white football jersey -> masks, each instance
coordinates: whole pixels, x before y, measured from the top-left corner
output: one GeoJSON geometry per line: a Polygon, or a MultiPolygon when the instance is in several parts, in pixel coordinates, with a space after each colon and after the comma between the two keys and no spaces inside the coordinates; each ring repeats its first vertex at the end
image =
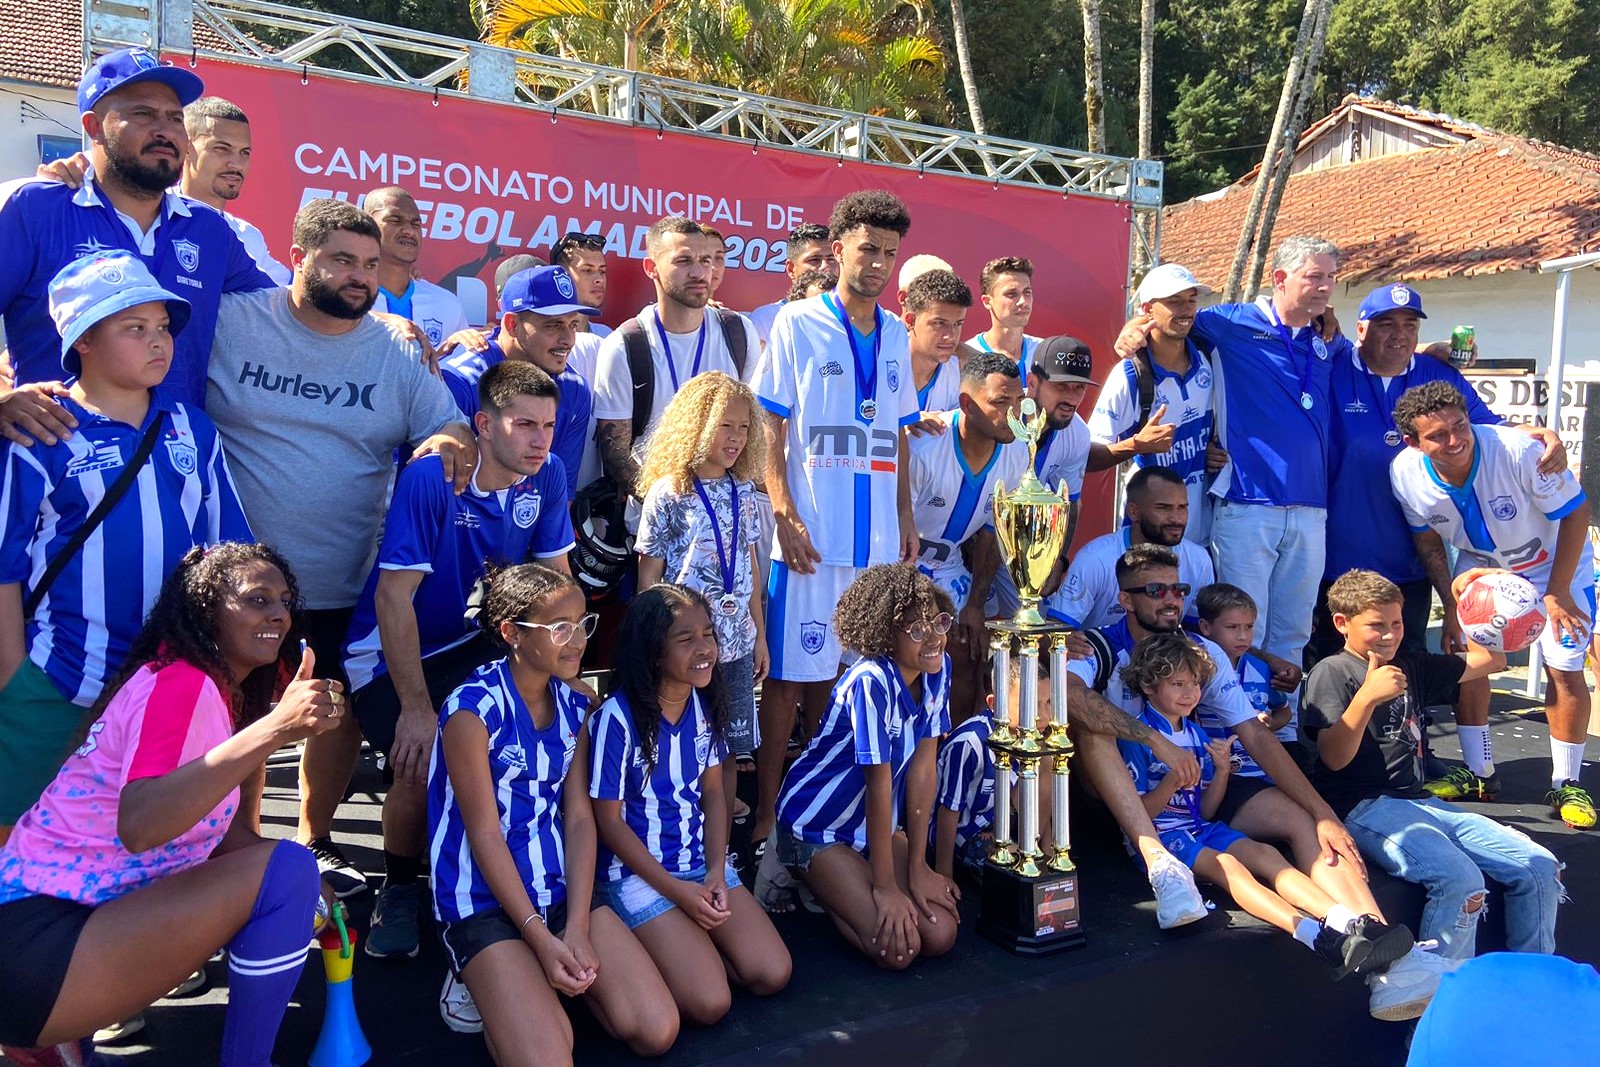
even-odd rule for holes
{"type": "MultiPolygon", "coordinates": [[[[1429,458],[1414,448],[1406,448],[1391,461],[1391,486],[1414,533],[1432,529],[1462,552],[1457,572],[1475,566],[1503,568],[1520,574],[1544,592],[1554,558],[1560,519],[1586,504],[1585,493],[1571,470],[1548,476],[1537,471],[1543,445],[1526,434],[1505,426],[1474,425],[1475,457],[1466,484],[1458,489],[1439,479],[1429,458]]],[[[1593,575],[1592,553],[1586,537],[1575,575],[1593,575]]]]}
{"type": "MultiPolygon", "coordinates": [[[[778,314],[752,385],[764,408],[786,420],[787,480],[798,518],[804,523],[824,566],[863,567],[896,561],[899,554],[898,493],[899,450],[902,428],[920,418],[910,372],[908,335],[899,318],[880,310],[874,337],[862,338],[842,323],[830,293],[784,305],[778,314]],[[857,372],[856,350],[867,360],[877,350],[875,392],[866,417],[857,372]]],[[[782,559],[781,547],[775,543],[773,558],[782,559]]]]}
{"type": "Polygon", "coordinates": [[[961,369],[958,360],[954,356],[938,365],[927,386],[916,390],[919,410],[927,414],[950,411],[958,408],[961,369]]]}
{"type": "Polygon", "coordinates": [[[913,437],[910,447],[910,484],[914,517],[920,540],[918,566],[944,587],[965,595],[964,581],[970,583],[960,547],[981,529],[992,526],[993,500],[997,485],[1013,490],[1021,479],[1027,464],[1026,446],[1019,442],[997,446],[988,463],[980,471],[970,469],[960,447],[960,411],[950,411],[938,415],[950,428],[944,433],[913,437]]]}
{"type": "MultiPolygon", "coordinates": [[[[1118,600],[1119,588],[1115,573],[1116,562],[1131,546],[1130,529],[1124,528],[1094,539],[1083,546],[1071,560],[1067,575],[1061,586],[1043,605],[1049,613],[1080,628],[1101,628],[1121,618],[1127,613],[1118,600]]],[[[1173,549],[1178,557],[1179,581],[1191,585],[1191,590],[1185,600],[1184,617],[1186,625],[1196,621],[1195,598],[1199,590],[1215,581],[1214,565],[1208,552],[1198,545],[1184,539],[1173,549]]]]}

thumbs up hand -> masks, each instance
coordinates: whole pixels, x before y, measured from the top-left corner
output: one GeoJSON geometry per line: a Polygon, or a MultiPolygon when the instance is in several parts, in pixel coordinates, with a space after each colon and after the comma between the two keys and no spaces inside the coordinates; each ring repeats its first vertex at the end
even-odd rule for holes
{"type": "Polygon", "coordinates": [[[1367,655],[1368,667],[1360,692],[1374,704],[1384,703],[1405,693],[1407,688],[1406,676],[1400,669],[1391,663],[1385,664],[1375,651],[1369,651],[1367,655]]]}
{"type": "Polygon", "coordinates": [[[1163,454],[1172,450],[1175,432],[1175,426],[1162,422],[1167,410],[1167,405],[1163,402],[1153,410],[1147,422],[1135,435],[1133,439],[1136,454],[1163,454]]]}
{"type": "Polygon", "coordinates": [[[334,729],[349,709],[341,682],[315,677],[315,653],[303,644],[302,660],[296,672],[270,716],[285,744],[334,729]]]}

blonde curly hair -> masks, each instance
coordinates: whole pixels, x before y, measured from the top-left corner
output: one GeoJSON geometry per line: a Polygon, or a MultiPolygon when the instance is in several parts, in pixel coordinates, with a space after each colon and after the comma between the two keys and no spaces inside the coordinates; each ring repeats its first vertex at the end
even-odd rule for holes
{"type": "Polygon", "coordinates": [[[673,492],[684,493],[691,491],[696,470],[707,461],[718,429],[729,406],[741,400],[748,406],[750,427],[746,445],[730,472],[736,481],[760,482],[764,476],[765,440],[761,410],[752,389],[721,371],[708,371],[691,378],[674,396],[645,444],[645,455],[640,478],[640,487],[649,487],[664,478],[673,492]]]}

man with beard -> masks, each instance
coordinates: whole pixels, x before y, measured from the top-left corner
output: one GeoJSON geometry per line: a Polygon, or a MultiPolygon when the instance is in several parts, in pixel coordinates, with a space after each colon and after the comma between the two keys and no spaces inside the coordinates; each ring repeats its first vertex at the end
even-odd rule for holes
{"type": "MultiPolygon", "coordinates": [[[[791,285],[800,274],[814,270],[823,270],[837,279],[839,268],[827,227],[816,223],[803,223],[790,231],[787,237],[785,267],[786,279],[791,285]]],[[[763,347],[768,343],[772,326],[779,311],[789,300],[782,299],[756,308],[748,314],[763,347]]]]}
{"type": "Polygon", "coordinates": [[[378,225],[381,234],[378,303],[377,310],[397,315],[414,323],[423,330],[435,348],[446,338],[468,325],[459,298],[448,290],[416,275],[422,245],[423,227],[420,210],[412,196],[402,188],[392,186],[371,190],[363,199],[362,208],[378,225]]]}
{"type": "Polygon", "coordinates": [[[1207,491],[1208,446],[1212,438],[1212,374],[1209,359],[1189,340],[1200,298],[1213,292],[1182,265],[1166,263],[1151,270],[1140,283],[1135,300],[1152,321],[1145,346],[1113,368],[1088,420],[1093,443],[1087,469],[1091,472],[1112,468],[1131,459],[1136,467],[1163,466],[1175,471],[1189,487],[1187,538],[1199,546],[1209,544],[1211,504],[1207,491]]]}
{"type": "Polygon", "coordinates": [[[768,628],[771,663],[760,712],[762,743],[757,754],[758,801],[753,831],[759,843],[772,828],[787,746],[799,706],[810,729],[819,722],[839,670],[841,650],[833,625],[834,607],[849,584],[869,566],[916,558],[918,543],[909,490],[907,426],[919,420],[905,325],[876,302],[892,279],[900,244],[911,226],[904,203],[885,190],[865,190],[845,196],[833,208],[828,229],[841,270],[837,288],[816,298],[788,304],[779,312],[753,387],[764,409],[768,447],[766,481],[775,516],[775,540],[769,579],[768,628]]]}
{"type": "Polygon", "coordinates": [[[569,366],[569,358],[586,321],[599,310],[577,301],[575,281],[563,266],[544,266],[515,273],[500,290],[499,305],[502,316],[498,330],[485,341],[483,352],[461,347],[441,362],[441,373],[463,415],[471,420],[479,411],[479,381],[487,369],[505,360],[530,362],[556,381],[560,391],[555,435],[551,450],[562,466],[569,501],[575,494],[577,478],[583,464],[593,403],[589,384],[569,366]]]}
{"type": "MultiPolygon", "coordinates": [[[[392,454],[397,443],[441,454],[445,476],[463,486],[473,467],[474,439],[443,383],[420,363],[418,349],[394,324],[367,315],[376,298],[380,235],[376,222],[353,206],[334,200],[313,200],[296,214],[290,256],[295,275],[292,288],[225,296],[213,340],[206,409],[219,426],[247,517],[259,539],[275,545],[293,565],[307,610],[308,639],[323,670],[335,675],[354,606],[373,561],[394,466],[392,454]]],[[[360,733],[353,719],[307,743],[302,759],[300,840],[312,848],[335,891],[345,896],[366,886],[327,838],[332,819],[360,749],[360,733]]]]}
{"type": "Polygon", "coordinates": [[[1061,589],[1046,601],[1048,614],[1078,628],[1097,628],[1111,624],[1124,615],[1115,574],[1116,561],[1134,545],[1149,543],[1172,548],[1177,556],[1180,584],[1186,586],[1183,603],[1185,621],[1195,620],[1194,594],[1214,581],[1214,568],[1207,550],[1184,537],[1190,513],[1190,497],[1183,478],[1168,466],[1152,466],[1139,469],[1127,482],[1125,510],[1129,525],[1090,541],[1073,557],[1061,589]]]}
{"type": "MultiPolygon", "coordinates": [[[[1070,503],[1068,527],[1060,559],[1041,592],[1048,598],[1059,587],[1066,568],[1066,554],[1076,528],[1085,469],[1091,445],[1089,429],[1077,413],[1089,385],[1093,385],[1091,351],[1086,343],[1067,334],[1044,339],[1034,349],[1028,376],[1028,392],[1046,417],[1046,428],[1038,443],[1034,461],[1035,476],[1046,486],[1061,493],[1070,503]]],[[[994,581],[988,610],[1009,618],[1016,613],[1020,603],[1008,567],[1001,566],[994,581]]]]}
{"type": "Polygon", "coordinates": [[[31,177],[0,187],[0,305],[17,385],[39,384],[7,393],[0,405],[0,432],[26,446],[35,436],[49,444],[69,434],[76,421],[49,398],[66,393],[59,383],[61,339],[48,313],[46,287],[62,268],[83,256],[117,248],[138,255],[164,288],[183,295],[193,310],[188,327],[176,337],[172,365],[162,388],[174,401],[202,408],[210,346],[222,294],[275,288],[220,214],[170,190],[179,181],[190,146],[182,108],[202,95],[204,83],[186,68],[162,65],[148,50],[124,49],[100,57],[89,67],[78,86],[78,103],[91,165],[80,188],[31,177]]]}
{"type": "Polygon", "coordinates": [[[240,196],[251,165],[252,137],[247,115],[233,103],[219,97],[205,96],[184,108],[185,128],[192,147],[184,163],[181,189],[184,195],[204,203],[222,213],[261,270],[283,287],[292,284],[292,271],[272,257],[262,233],[257,227],[226,210],[228,205],[240,196]]]}
{"type": "Polygon", "coordinates": [[[646,487],[636,486],[639,466],[632,447],[652,430],[680,385],[703,371],[718,370],[745,381],[753,367],[759,343],[753,326],[743,316],[716,307],[708,312],[714,248],[699,224],[683,216],[667,216],[654,223],[647,232],[644,271],[655,287],[657,299],[602,341],[593,384],[597,442],[604,470],[627,493],[641,500],[646,487]],[[642,357],[648,351],[648,369],[642,357]]]}
{"type": "MultiPolygon", "coordinates": [[[[1199,772],[1190,759],[1176,766],[1165,753],[1171,743],[1137,720],[1146,698],[1126,682],[1121,673],[1137,643],[1151,634],[1185,632],[1177,555],[1170,547],[1146,543],[1133,546],[1117,560],[1114,568],[1124,617],[1110,625],[1085,632],[1094,655],[1069,661],[1069,716],[1082,730],[1075,735],[1091,783],[1099,793],[1116,778],[1125,783],[1128,774],[1107,734],[1144,744],[1181,777],[1180,787],[1193,787],[1199,772]],[[1127,724],[1109,714],[1105,701],[1132,719],[1145,736],[1129,738],[1127,724]]],[[[1263,813],[1255,832],[1277,837],[1271,828],[1308,815],[1316,841],[1297,860],[1316,883],[1356,916],[1367,915],[1383,919],[1365,884],[1365,867],[1347,830],[1248,701],[1225,652],[1204,636],[1186,633],[1211,659],[1217,670],[1205,685],[1195,714],[1198,725],[1229,730],[1275,785],[1251,800],[1263,813]]],[[[1161,843],[1139,818],[1130,819],[1112,805],[1121,827],[1148,862],[1161,843]]]]}

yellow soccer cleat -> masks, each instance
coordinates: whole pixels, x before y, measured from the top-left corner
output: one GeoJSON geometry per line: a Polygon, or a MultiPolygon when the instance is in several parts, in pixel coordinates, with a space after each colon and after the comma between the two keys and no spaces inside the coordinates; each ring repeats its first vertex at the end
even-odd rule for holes
{"type": "Polygon", "coordinates": [[[1590,829],[1596,826],[1597,819],[1595,806],[1590,796],[1576,781],[1568,780],[1559,787],[1550,791],[1545,799],[1553,811],[1569,827],[1576,829],[1590,829]]]}

